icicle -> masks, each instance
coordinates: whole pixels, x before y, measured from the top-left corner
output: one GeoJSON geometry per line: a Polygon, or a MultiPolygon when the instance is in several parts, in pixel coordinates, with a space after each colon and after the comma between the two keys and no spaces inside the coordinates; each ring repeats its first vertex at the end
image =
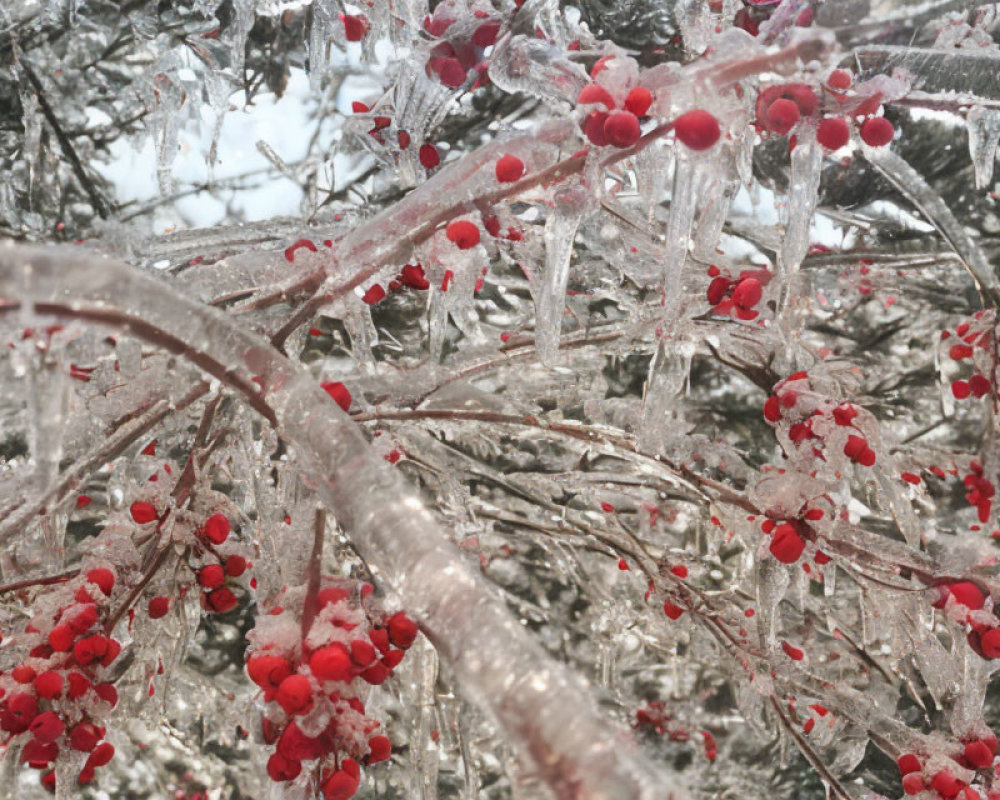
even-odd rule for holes
{"type": "Polygon", "coordinates": [[[782,283],[783,301],[787,302],[790,296],[789,285],[809,249],[811,221],[818,201],[818,193],[823,160],[823,149],[810,130],[799,138],[791,154],[791,172],[785,216],[785,232],[778,258],[779,276],[782,283]]]}
{"type": "Polygon", "coordinates": [[[705,195],[708,199],[699,217],[694,242],[693,252],[697,258],[707,261],[713,261],[717,256],[716,248],[721,240],[722,232],[730,210],[733,198],[740,186],[740,181],[719,176],[710,182],[705,195]]]}
{"type": "Polygon", "coordinates": [[[773,559],[765,556],[757,561],[756,584],[758,629],[763,639],[763,644],[767,650],[774,648],[777,643],[777,632],[779,622],[778,607],[790,584],[788,569],[773,559]]]}
{"type": "Polygon", "coordinates": [[[555,208],[547,220],[544,229],[545,261],[535,300],[535,345],[542,363],[552,367],[557,359],[569,269],[576,233],[581,222],[592,209],[592,198],[587,190],[580,186],[570,186],[558,191],[555,196],[555,208]]]}
{"type": "Polygon", "coordinates": [[[322,80],[326,72],[329,60],[330,41],[333,37],[334,26],[339,22],[338,15],[338,9],[335,4],[326,0],[312,3],[312,22],[310,30],[308,44],[310,88],[315,91],[321,88],[322,80]]]}
{"type": "Polygon", "coordinates": [[[1000,110],[976,105],[967,114],[967,127],[970,155],[975,171],[975,182],[977,190],[988,188],[993,176],[997,147],[1000,140],[1000,110]]]}
{"type": "Polygon", "coordinates": [[[436,651],[424,640],[412,653],[416,658],[416,662],[411,669],[415,673],[417,698],[419,710],[418,727],[414,742],[417,746],[415,754],[419,776],[419,800],[437,800],[438,769],[440,758],[438,748],[433,744],[432,729],[436,727],[435,710],[435,689],[438,677],[438,660],[436,651]]]}
{"type": "Polygon", "coordinates": [[[255,20],[255,0],[234,0],[231,22],[229,28],[230,38],[229,42],[232,60],[231,69],[234,75],[241,75],[244,66],[246,43],[255,20]]]}
{"type": "Polygon", "coordinates": [[[685,152],[676,152],[674,176],[669,215],[667,224],[665,266],[663,277],[663,285],[666,292],[666,304],[663,316],[669,326],[676,326],[682,295],[684,266],[687,258],[697,199],[696,194],[700,166],[698,161],[685,152]]]}
{"type": "Polygon", "coordinates": [[[659,450],[665,445],[668,427],[676,431],[679,427],[683,404],[675,401],[686,390],[694,348],[675,339],[664,337],[660,339],[656,353],[651,361],[643,399],[643,411],[640,440],[644,448],[659,450]]]}
{"type": "Polygon", "coordinates": [[[64,449],[64,435],[68,419],[70,394],[67,375],[58,365],[50,362],[48,354],[39,353],[37,357],[44,363],[36,364],[30,373],[31,389],[29,396],[29,418],[30,422],[29,445],[34,468],[33,482],[38,491],[43,491],[56,479],[64,449]]]}

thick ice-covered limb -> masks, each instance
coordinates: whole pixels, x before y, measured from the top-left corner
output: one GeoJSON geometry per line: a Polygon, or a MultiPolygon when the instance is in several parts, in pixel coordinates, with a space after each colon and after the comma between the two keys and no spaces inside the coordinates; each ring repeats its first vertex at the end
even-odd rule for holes
{"type": "Polygon", "coordinates": [[[273,423],[296,451],[303,476],[332,510],[382,581],[397,591],[471,698],[489,710],[557,797],[593,800],[681,800],[686,793],[672,786],[674,779],[642,756],[628,732],[602,719],[584,683],[543,651],[478,575],[471,571],[412,488],[371,451],[362,432],[310,377],[262,340],[233,324],[223,313],[180,296],[161,283],[120,262],[88,256],[72,249],[22,247],[9,243],[0,247],[0,309],[27,317],[60,316],[115,325],[185,356],[220,380],[242,392],[248,403],[273,423]],[[250,376],[260,380],[264,388],[258,393],[250,376]]]}

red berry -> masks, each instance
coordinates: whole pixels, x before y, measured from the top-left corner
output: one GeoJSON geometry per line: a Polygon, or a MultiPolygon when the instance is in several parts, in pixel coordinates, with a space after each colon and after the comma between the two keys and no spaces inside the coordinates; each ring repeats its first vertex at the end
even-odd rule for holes
{"type": "Polygon", "coordinates": [[[867,120],[860,126],[860,135],[863,141],[870,146],[875,147],[883,146],[888,144],[893,140],[894,134],[894,127],[888,120],[883,117],[875,117],[867,120]]]}
{"type": "Polygon", "coordinates": [[[233,577],[239,577],[247,570],[247,562],[245,558],[239,555],[230,555],[225,560],[225,571],[228,576],[233,577]]]}
{"type": "Polygon", "coordinates": [[[496,42],[501,26],[499,22],[495,21],[490,21],[479,25],[473,33],[471,39],[472,43],[477,47],[482,48],[490,47],[496,42]]]}
{"type": "Polygon", "coordinates": [[[275,752],[270,757],[267,764],[267,771],[270,778],[276,782],[281,782],[290,781],[297,777],[301,772],[301,762],[287,758],[279,753],[275,752]]]}
{"type": "Polygon", "coordinates": [[[340,382],[325,382],[321,384],[321,388],[346,412],[350,410],[352,399],[351,394],[344,384],[340,382]]]}
{"type": "Polygon", "coordinates": [[[719,123],[715,116],[708,112],[700,109],[696,109],[685,113],[674,121],[675,138],[690,149],[697,151],[705,150],[713,146],[719,140],[721,133],[719,123]]]}
{"type": "Polygon", "coordinates": [[[629,147],[637,142],[641,134],[639,121],[635,114],[629,111],[620,111],[609,115],[604,124],[604,134],[608,143],[619,148],[629,147]]]}
{"type": "Polygon", "coordinates": [[[228,519],[224,514],[217,513],[210,516],[206,521],[204,527],[204,534],[209,541],[216,545],[220,545],[225,542],[230,532],[230,523],[228,519]]]}
{"type": "Polygon", "coordinates": [[[419,148],[418,157],[421,165],[428,169],[438,166],[440,162],[440,156],[435,146],[429,143],[425,143],[419,148]]]}
{"type": "Polygon", "coordinates": [[[169,611],[170,603],[169,598],[162,596],[157,596],[149,600],[148,607],[148,614],[151,619],[159,619],[165,616],[169,611]]]}
{"type": "Polygon", "coordinates": [[[904,775],[901,782],[905,794],[910,795],[918,794],[924,791],[926,787],[921,772],[915,772],[904,775]]]}
{"type": "Polygon", "coordinates": [[[67,697],[72,700],[79,698],[92,688],[91,682],[82,674],[78,672],[70,672],[67,677],[68,688],[67,693],[67,697]]]}
{"type": "Polygon", "coordinates": [[[403,660],[405,653],[403,650],[392,650],[382,658],[381,662],[387,669],[392,670],[403,660]]]}
{"type": "Polygon", "coordinates": [[[357,639],[350,642],[350,656],[353,663],[361,667],[365,668],[373,664],[377,658],[377,654],[373,645],[362,639],[357,639]]]}
{"type": "Polygon", "coordinates": [[[310,670],[319,681],[350,681],[354,673],[354,666],[350,654],[345,646],[339,642],[318,649],[311,656],[309,662],[310,670]]]}
{"type": "Polygon", "coordinates": [[[349,800],[357,791],[360,773],[356,776],[350,773],[347,769],[342,767],[324,780],[321,787],[324,800],[349,800]]]}
{"type": "Polygon", "coordinates": [[[369,740],[368,744],[370,751],[368,758],[368,763],[373,764],[385,761],[390,757],[391,751],[391,743],[388,737],[380,735],[369,740]]]}
{"type": "Polygon", "coordinates": [[[276,750],[287,759],[298,761],[316,759],[325,752],[323,742],[319,739],[306,736],[294,721],[285,728],[278,741],[276,750]]]}
{"type": "Polygon", "coordinates": [[[402,269],[400,275],[400,280],[406,286],[418,290],[427,290],[430,284],[425,275],[423,267],[419,264],[413,265],[407,264],[402,269]]]}
{"type": "Polygon", "coordinates": [[[35,689],[39,696],[46,699],[53,699],[59,697],[63,691],[64,680],[60,673],[53,670],[49,670],[38,675],[34,680],[35,689]]]}
{"type": "Polygon", "coordinates": [[[843,451],[846,456],[853,461],[858,462],[868,445],[867,441],[862,437],[855,435],[850,435],[844,447],[843,451]]]}
{"type": "Polygon", "coordinates": [[[94,768],[103,766],[110,762],[115,753],[115,748],[110,742],[101,742],[91,753],[86,762],[87,766],[94,768]]]}
{"type": "Polygon", "coordinates": [[[34,681],[36,674],[35,670],[31,667],[26,665],[19,665],[11,671],[11,676],[17,683],[24,684],[29,684],[34,681]]]}
{"type": "Polygon", "coordinates": [[[363,39],[369,28],[369,21],[362,15],[344,15],[342,19],[345,27],[345,36],[348,42],[358,42],[363,39]]]}
{"type": "Polygon", "coordinates": [[[919,772],[923,769],[921,763],[917,756],[913,754],[904,754],[897,759],[897,765],[902,775],[906,775],[915,772],[919,772]]]}
{"type": "Polygon", "coordinates": [[[990,392],[992,385],[986,377],[980,374],[976,374],[971,376],[968,382],[970,390],[975,397],[980,398],[990,392]]]}
{"type": "Polygon", "coordinates": [[[985,603],[985,595],[975,583],[965,581],[942,585],[937,588],[940,597],[932,604],[936,608],[944,608],[946,602],[949,595],[954,597],[955,601],[967,607],[971,610],[977,610],[982,609],[985,603]]]}
{"type": "Polygon", "coordinates": [[[460,87],[465,83],[467,76],[467,71],[457,58],[446,58],[438,60],[437,68],[435,70],[442,84],[448,88],[452,89],[456,89],[460,87]]]}
{"type": "Polygon", "coordinates": [[[605,146],[608,142],[606,136],[604,126],[609,114],[599,111],[592,111],[585,119],[582,125],[582,129],[586,137],[594,146],[601,147],[605,146]]]}
{"type": "Polygon", "coordinates": [[[372,685],[380,685],[388,678],[389,674],[388,668],[383,663],[377,663],[360,673],[360,676],[363,680],[372,685]]]}
{"type": "Polygon", "coordinates": [[[30,726],[31,733],[36,740],[44,745],[55,741],[64,731],[66,726],[62,719],[53,711],[47,711],[35,717],[30,726]]]}
{"type": "Polygon", "coordinates": [[[247,672],[252,681],[265,690],[265,698],[270,700],[270,694],[274,692],[285,678],[292,674],[291,666],[288,660],[280,656],[268,655],[252,656],[247,662],[247,672]]]}
{"type": "Polygon", "coordinates": [[[389,641],[389,636],[388,631],[384,628],[372,628],[369,633],[369,638],[379,651],[384,654],[388,651],[390,646],[389,641]]]}
{"type": "Polygon", "coordinates": [[[790,564],[797,562],[805,549],[805,543],[790,523],[784,523],[776,527],[769,547],[770,551],[780,563],[790,564]]]}
{"type": "Polygon", "coordinates": [[[288,715],[293,715],[305,712],[312,706],[312,686],[306,676],[299,674],[294,674],[285,678],[278,688],[275,699],[288,715]]]}
{"type": "Polygon", "coordinates": [[[480,235],[478,227],[473,223],[467,220],[458,220],[448,223],[446,230],[446,237],[460,249],[469,249],[476,246],[480,240],[480,235]]]}
{"type": "Polygon", "coordinates": [[[223,586],[225,582],[225,573],[223,567],[217,564],[211,564],[203,567],[197,572],[197,579],[200,586],[207,589],[214,589],[223,586]]]}
{"type": "Polygon", "coordinates": [[[30,768],[37,769],[44,769],[59,756],[59,746],[54,742],[43,743],[36,739],[32,739],[25,744],[22,750],[20,759],[22,763],[27,763],[30,768]]]}
{"type": "Polygon", "coordinates": [[[820,145],[829,150],[836,150],[846,145],[850,138],[850,130],[847,122],[842,117],[822,119],[818,125],[816,137],[820,145]]]}
{"type": "Polygon", "coordinates": [[[781,407],[779,398],[775,395],[771,395],[765,402],[763,411],[765,419],[773,423],[780,421],[781,417],[781,407]]]}
{"type": "Polygon", "coordinates": [[[826,83],[832,88],[841,91],[849,89],[852,83],[852,77],[849,71],[841,69],[836,69],[831,72],[826,83]]]}
{"type": "Polygon", "coordinates": [[[1000,658],[1000,628],[993,628],[980,635],[980,647],[984,656],[990,660],[1000,658]]]}
{"type": "Polygon", "coordinates": [[[504,154],[496,163],[495,169],[497,180],[502,183],[508,183],[515,182],[521,178],[524,173],[524,165],[522,160],[511,154],[504,154]]]}
{"type": "Polygon", "coordinates": [[[71,748],[83,752],[91,752],[104,735],[104,729],[96,726],[88,722],[81,722],[72,728],[69,734],[69,740],[71,748]]]}
{"type": "Polygon", "coordinates": [[[804,657],[804,651],[801,649],[793,646],[786,641],[782,641],[782,648],[788,657],[796,661],[801,661],[804,657]]]}
{"type": "Polygon", "coordinates": [[[765,124],[770,130],[782,135],[786,134],[799,122],[800,114],[798,105],[792,100],[785,98],[778,98],[767,109],[765,124]]]}
{"type": "Polygon", "coordinates": [[[402,649],[407,649],[413,644],[418,632],[418,628],[415,622],[407,617],[403,612],[399,612],[386,619],[386,625],[388,629],[389,638],[393,645],[402,649]]]}
{"type": "Polygon", "coordinates": [[[104,568],[96,568],[89,571],[86,577],[89,582],[97,585],[105,596],[110,596],[112,590],[115,584],[115,578],[114,574],[110,569],[104,568]]]}
{"type": "Polygon", "coordinates": [[[577,105],[602,104],[609,111],[615,108],[615,102],[612,96],[608,90],[601,86],[596,84],[587,84],[580,92],[577,98],[577,105]]]}
{"type": "Polygon", "coordinates": [[[374,305],[382,301],[386,296],[386,291],[381,285],[376,283],[370,287],[362,296],[362,301],[369,305],[374,305]]]}
{"type": "Polygon", "coordinates": [[[239,601],[235,595],[230,589],[224,587],[215,590],[207,594],[206,601],[209,608],[216,613],[226,613],[236,607],[239,601]]]}
{"type": "Polygon", "coordinates": [[[75,634],[68,624],[59,624],[52,629],[48,636],[48,641],[55,652],[68,652],[72,647],[73,642],[75,638],[75,634]]]}
{"type": "Polygon", "coordinates": [[[138,524],[145,524],[153,521],[157,519],[157,514],[154,506],[150,503],[143,501],[136,501],[130,505],[130,513],[134,521],[138,524]]]}
{"type": "Polygon", "coordinates": [[[760,282],[754,278],[745,278],[739,282],[733,292],[732,297],[734,303],[741,308],[748,309],[753,307],[762,299],[762,288],[760,282]]]}
{"type": "Polygon", "coordinates": [[[951,386],[953,396],[957,399],[964,399],[968,397],[971,391],[968,383],[963,380],[954,380],[951,386]]]}
{"type": "Polygon", "coordinates": [[[650,107],[652,102],[652,96],[648,89],[639,85],[630,90],[624,102],[625,109],[640,117],[644,116],[650,107]]]}
{"type": "Polygon", "coordinates": [[[665,601],[663,607],[665,615],[672,620],[676,620],[680,618],[684,612],[684,609],[677,605],[669,601],[665,601]]]}
{"type": "Polygon", "coordinates": [[[939,770],[932,778],[930,782],[930,787],[940,795],[945,800],[953,800],[958,794],[964,786],[963,782],[956,778],[947,770],[939,770]]]}
{"type": "Polygon", "coordinates": [[[977,740],[966,743],[963,754],[966,760],[974,769],[985,769],[993,765],[994,754],[985,742],[977,740]]]}

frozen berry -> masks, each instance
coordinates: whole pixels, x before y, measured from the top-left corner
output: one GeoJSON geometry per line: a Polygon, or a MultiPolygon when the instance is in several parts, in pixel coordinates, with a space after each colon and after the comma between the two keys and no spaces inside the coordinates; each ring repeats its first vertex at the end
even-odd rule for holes
{"type": "Polygon", "coordinates": [[[719,123],[715,116],[705,110],[697,109],[685,113],[676,119],[674,123],[674,129],[677,140],[689,148],[696,151],[705,150],[713,146],[719,140],[721,133],[719,123]]]}

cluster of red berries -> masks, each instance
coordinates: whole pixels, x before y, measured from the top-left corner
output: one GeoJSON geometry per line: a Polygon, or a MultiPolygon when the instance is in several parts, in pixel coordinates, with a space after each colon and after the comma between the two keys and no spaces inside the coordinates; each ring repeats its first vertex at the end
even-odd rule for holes
{"type": "MultiPolygon", "coordinates": [[[[990,339],[989,329],[983,325],[983,313],[979,312],[972,321],[964,321],[956,326],[954,334],[960,341],[951,345],[948,350],[949,357],[957,363],[974,358],[976,347],[989,353],[990,339]]],[[[955,380],[951,385],[952,393],[956,399],[965,399],[971,396],[981,398],[991,393],[994,387],[992,381],[983,374],[976,372],[968,378],[955,380]]],[[[952,331],[942,331],[941,340],[951,339],[952,331]]]]}
{"type": "Polygon", "coordinates": [[[848,433],[842,452],[852,462],[869,468],[875,464],[877,456],[864,435],[856,428],[855,421],[860,413],[858,407],[850,403],[835,404],[812,393],[807,372],[797,372],[775,386],[775,394],[769,396],[764,405],[764,418],[772,424],[789,423],[788,436],[793,443],[811,442],[813,456],[826,461],[826,453],[816,445],[825,445],[825,441],[831,434],[830,426],[826,424],[824,432],[816,432],[821,423],[833,420],[833,431],[842,428],[854,428],[858,433],[848,433]]]}
{"type": "Polygon", "coordinates": [[[257,627],[249,636],[253,644],[246,661],[249,678],[262,689],[266,705],[263,726],[264,742],[276,745],[267,765],[268,776],[276,782],[293,781],[303,773],[303,762],[315,762],[308,768],[316,777],[324,800],[346,800],[354,795],[360,783],[360,764],[370,765],[388,759],[392,748],[386,735],[372,735],[380,723],[366,716],[358,681],[378,686],[391,676],[418,634],[417,625],[401,612],[382,618],[365,602],[372,592],[369,583],[356,588],[333,584],[320,590],[315,597],[315,613],[305,638],[301,639],[303,600],[297,612],[280,606],[258,619],[257,627]]]}
{"type": "Polygon", "coordinates": [[[971,461],[970,466],[970,471],[963,479],[963,484],[966,489],[966,499],[968,503],[976,508],[979,521],[985,523],[989,521],[992,508],[992,499],[995,494],[995,487],[992,481],[984,477],[982,465],[977,461],[971,461]]]}
{"type": "MultiPolygon", "coordinates": [[[[905,795],[914,795],[926,792],[933,792],[943,800],[984,800],[980,792],[955,776],[948,768],[935,769],[930,759],[910,752],[897,758],[897,765],[902,776],[901,782],[905,795]]],[[[970,736],[963,739],[961,751],[953,755],[953,759],[964,768],[978,772],[992,768],[998,749],[998,739],[990,733],[983,736],[970,736]]],[[[1000,800],[1000,792],[988,791],[985,800],[1000,800]]]]}
{"type": "Polygon", "coordinates": [[[932,603],[933,607],[944,610],[959,623],[969,626],[967,640],[971,648],[984,659],[989,660],[1000,658],[1000,628],[995,617],[985,609],[987,595],[972,581],[960,581],[935,586],[936,598],[932,603]]]}
{"type": "Polygon", "coordinates": [[[712,279],[706,293],[708,302],[712,305],[712,312],[717,315],[732,316],[742,320],[754,320],[760,313],[756,308],[763,296],[763,287],[770,282],[772,275],[767,269],[742,270],[737,278],[731,278],[721,272],[718,267],[711,265],[706,272],[712,279]]]}
{"type": "Polygon", "coordinates": [[[379,283],[374,284],[366,290],[362,297],[363,302],[369,305],[374,305],[384,300],[388,293],[400,292],[405,289],[412,289],[420,291],[429,289],[430,285],[425,275],[423,265],[419,264],[405,264],[399,274],[387,284],[388,291],[379,283]]]}
{"type": "MultiPolygon", "coordinates": [[[[457,89],[466,83],[469,71],[474,70],[477,76],[473,89],[489,85],[488,66],[484,58],[485,49],[495,44],[501,29],[501,21],[481,9],[473,13],[481,21],[470,34],[457,34],[441,41],[432,48],[426,67],[427,75],[436,77],[441,84],[450,89],[457,89]]],[[[423,24],[426,32],[435,38],[441,39],[456,21],[450,14],[451,10],[446,4],[440,4],[435,10],[434,15],[426,17],[423,24]]]]}
{"type": "Polygon", "coordinates": [[[815,90],[807,84],[795,83],[772,86],[760,91],[756,106],[757,130],[783,136],[791,132],[802,119],[816,119],[816,139],[826,150],[836,150],[846,145],[851,137],[849,119],[861,119],[859,135],[866,144],[875,147],[886,145],[892,141],[895,131],[891,123],[877,114],[881,101],[880,94],[854,98],[849,93],[854,79],[848,71],[840,69],[832,71],[822,89],[825,99],[822,109],[820,99],[815,90]],[[825,110],[830,116],[819,118],[821,110],[825,110]]]}
{"type": "Polygon", "coordinates": [[[0,675],[0,729],[8,735],[4,745],[22,744],[20,761],[35,769],[49,770],[42,775],[42,784],[54,792],[56,774],[50,770],[61,752],[70,751],[89,754],[78,776],[79,784],[91,783],[96,769],[108,763],[114,755],[114,746],[104,740],[105,728],[98,723],[118,704],[118,694],[113,684],[105,680],[109,668],[121,652],[121,644],[102,632],[110,617],[110,600],[116,581],[114,571],[105,567],[97,567],[56,590],[65,594],[66,602],[50,617],[35,616],[13,643],[28,646],[28,657],[7,673],[0,675]]]}
{"type": "MultiPolygon", "coordinates": [[[[253,565],[240,554],[221,555],[215,548],[225,543],[231,531],[229,519],[223,514],[217,513],[210,516],[197,531],[199,546],[195,550],[195,557],[200,559],[202,564],[196,571],[197,584],[202,588],[202,606],[207,612],[226,613],[236,607],[239,601],[231,586],[236,586],[235,580],[241,577],[253,565]]],[[[136,501],[130,507],[130,515],[137,524],[146,524],[159,520],[159,515],[152,503],[145,501],[136,501]]],[[[155,596],[149,600],[147,609],[150,617],[156,619],[166,616],[170,607],[170,598],[162,596],[155,596]]]]}
{"type": "MultiPolygon", "coordinates": [[[[581,128],[588,140],[594,145],[600,147],[609,145],[620,148],[626,148],[635,144],[641,136],[640,118],[646,115],[653,101],[652,93],[644,86],[634,86],[618,101],[609,89],[599,82],[593,82],[583,88],[577,98],[577,107],[602,106],[603,110],[595,108],[587,113],[581,123],[581,128]]],[[[591,79],[599,81],[599,76],[613,57],[604,57],[597,62],[591,72],[591,79]]]]}

